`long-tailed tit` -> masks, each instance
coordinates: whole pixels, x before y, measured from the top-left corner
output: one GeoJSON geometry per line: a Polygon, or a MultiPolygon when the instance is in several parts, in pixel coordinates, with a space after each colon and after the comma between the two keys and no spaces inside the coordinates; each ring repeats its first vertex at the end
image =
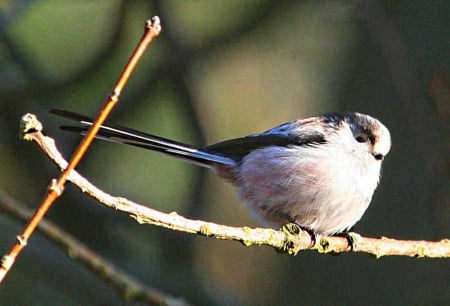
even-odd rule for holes
{"type": "MultiPolygon", "coordinates": [[[[218,176],[238,187],[239,198],[245,201],[250,212],[265,225],[276,227],[292,222],[313,233],[328,235],[345,233],[359,221],[366,210],[379,181],[381,164],[391,147],[390,133],[382,123],[373,117],[358,113],[334,113],[321,116],[288,122],[260,134],[255,134],[225,141],[201,148],[196,148],[189,145],[116,125],[104,124],[100,130],[97,138],[135,146],[159,152],[182,159],[200,166],[213,169],[218,176]]],[[[81,122],[82,127],[63,126],[62,129],[84,133],[92,123],[92,119],[69,111],[51,109],[54,114],[81,122]]]]}

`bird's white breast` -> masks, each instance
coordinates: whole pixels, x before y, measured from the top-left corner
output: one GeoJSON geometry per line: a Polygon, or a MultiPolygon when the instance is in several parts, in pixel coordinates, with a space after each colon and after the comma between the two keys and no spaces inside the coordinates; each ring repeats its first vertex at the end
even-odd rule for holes
{"type": "MultiPolygon", "coordinates": [[[[332,234],[341,232],[349,229],[360,219],[368,206],[378,182],[381,163],[374,160],[370,154],[359,148],[350,152],[346,149],[354,146],[335,142],[330,142],[334,144],[321,144],[317,146],[267,147],[253,151],[243,159],[238,175],[239,196],[247,202],[247,206],[255,217],[270,226],[279,227],[294,220],[300,225],[322,234],[332,234]]],[[[352,136],[347,141],[354,141],[352,136]]]]}

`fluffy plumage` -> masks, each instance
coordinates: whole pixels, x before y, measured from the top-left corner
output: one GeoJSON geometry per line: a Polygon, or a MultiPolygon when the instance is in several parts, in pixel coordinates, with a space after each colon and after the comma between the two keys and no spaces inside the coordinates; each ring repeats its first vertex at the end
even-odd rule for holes
{"type": "MultiPolygon", "coordinates": [[[[335,234],[345,232],[360,220],[369,205],[379,180],[382,161],[389,151],[391,144],[389,131],[381,122],[370,116],[358,113],[333,114],[288,122],[264,132],[221,142],[201,148],[196,148],[189,145],[116,125],[104,124],[100,130],[97,137],[104,140],[136,146],[170,155],[204,167],[212,168],[218,176],[234,184],[238,189],[238,196],[246,202],[251,214],[267,226],[278,227],[289,222],[294,222],[306,229],[318,234],[335,234]]],[[[60,116],[79,121],[81,126],[62,126],[64,130],[84,133],[93,122],[89,117],[63,110],[52,109],[51,112],[60,116]]]]}

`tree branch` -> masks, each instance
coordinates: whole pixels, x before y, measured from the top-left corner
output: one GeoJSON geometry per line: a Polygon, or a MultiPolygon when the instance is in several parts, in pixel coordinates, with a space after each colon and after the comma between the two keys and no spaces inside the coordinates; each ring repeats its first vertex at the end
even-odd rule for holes
{"type": "MultiPolygon", "coordinates": [[[[106,206],[127,214],[141,224],[150,224],[174,230],[227,240],[236,240],[247,246],[254,245],[266,245],[293,255],[297,254],[299,251],[308,249],[315,250],[321,253],[337,253],[350,251],[367,253],[379,257],[391,255],[395,255],[415,257],[450,258],[450,239],[435,241],[397,240],[384,237],[380,238],[367,238],[355,233],[349,233],[355,242],[351,251],[346,238],[342,237],[324,236],[318,235],[316,244],[311,247],[311,239],[309,234],[303,231],[297,233],[288,225],[279,230],[262,228],[232,227],[199,220],[193,220],[182,217],[175,212],[166,214],[136,203],[125,198],[113,196],[99,189],[73,169],[68,178],[77,187],[106,206]]],[[[53,139],[44,135],[37,129],[32,128],[22,132],[25,139],[34,141],[44,152],[62,171],[67,166],[67,162],[58,150],[53,139]]],[[[41,124],[34,115],[26,114],[22,120],[31,120],[41,124]]]]}
{"type": "MultiPolygon", "coordinates": [[[[161,33],[160,17],[155,16],[146,21],[144,33],[120,75],[110,95],[109,94],[95,119],[72,156],[70,162],[57,179],[52,180],[50,187],[40,203],[39,207],[28,221],[21,233],[17,236],[17,240],[3,257],[0,263],[0,283],[2,282],[14,264],[18,256],[27,244],[27,242],[44,216],[49,211],[56,199],[60,197],[63,191],[68,176],[72,170],[76,168],[78,164],[84,156],[95,137],[99,129],[119,100],[120,96],[128,81],[149,44],[161,33]]],[[[35,133],[43,127],[32,114],[21,119],[21,132],[30,129],[35,133]]]]}
{"type": "MultiPolygon", "coordinates": [[[[189,305],[185,300],[171,296],[156,289],[144,285],[136,279],[120,269],[110,262],[96,253],[80,241],[66,232],[58,226],[47,220],[42,220],[37,228],[42,234],[55,243],[69,254],[71,259],[75,259],[108,283],[113,287],[128,301],[138,301],[154,305],[180,306],[189,305]]],[[[25,222],[32,216],[33,212],[20,203],[5,194],[0,193],[0,209],[4,211],[15,218],[25,222]]]]}

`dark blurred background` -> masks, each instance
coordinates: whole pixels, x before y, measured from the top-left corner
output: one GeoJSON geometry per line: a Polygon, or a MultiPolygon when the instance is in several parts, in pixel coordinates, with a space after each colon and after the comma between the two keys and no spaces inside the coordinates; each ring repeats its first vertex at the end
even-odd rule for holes
{"type": "MultiPolygon", "coordinates": [[[[65,121],[47,114],[50,106],[94,115],[111,89],[142,33],[145,20],[154,15],[160,16],[164,30],[144,56],[110,119],[116,123],[197,145],[201,145],[265,130],[286,121],[333,111],[359,111],[378,117],[391,130],[393,147],[384,164],[382,181],[367,212],[354,230],[365,236],[434,240],[448,237],[450,232],[449,143],[449,36],[450,30],[448,1],[107,1],[1,1],[0,10],[0,190],[34,209],[40,201],[50,180],[59,173],[34,144],[18,140],[18,122],[23,113],[35,112],[43,123],[47,134],[57,139],[59,148],[68,158],[80,140],[78,136],[61,132],[57,127],[65,121]]],[[[307,250],[293,257],[277,253],[268,247],[245,247],[235,242],[221,241],[138,224],[128,217],[103,207],[69,184],[47,217],[146,284],[196,304],[217,305],[450,305],[450,260],[387,257],[378,260],[363,254],[321,255],[307,250]]],[[[235,196],[235,189],[209,172],[182,162],[135,148],[96,142],[78,168],[87,177],[106,191],[132,199],[164,212],[175,211],[187,217],[236,226],[258,226],[235,196]]],[[[36,233],[0,288],[0,305],[121,305],[127,303],[112,289],[41,235],[36,233]]],[[[0,211],[0,254],[6,253],[24,224],[0,211]]]]}

